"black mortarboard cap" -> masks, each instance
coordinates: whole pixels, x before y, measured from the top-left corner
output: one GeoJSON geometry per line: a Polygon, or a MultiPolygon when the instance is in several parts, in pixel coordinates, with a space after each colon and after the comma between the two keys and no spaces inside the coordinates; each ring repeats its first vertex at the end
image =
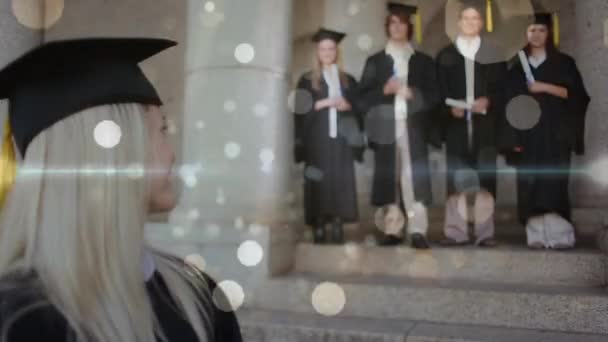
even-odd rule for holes
{"type": "Polygon", "coordinates": [[[85,109],[106,104],[135,103],[158,105],[163,104],[155,89],[139,67],[138,63],[176,44],[176,42],[163,39],[139,38],[91,38],[48,42],[30,51],[0,70],[0,98],[9,99],[9,118],[15,142],[23,157],[30,142],[41,132],[67,117],[85,109]]]}
{"type": "Polygon", "coordinates": [[[551,29],[553,25],[553,14],[549,13],[535,13],[535,16],[534,23],[537,24],[545,25],[551,29]]]}
{"type": "Polygon", "coordinates": [[[331,30],[323,28],[321,28],[313,35],[312,40],[315,42],[319,42],[326,39],[330,39],[336,42],[336,43],[340,43],[344,38],[347,34],[340,32],[331,30]]]}
{"type": "Polygon", "coordinates": [[[411,16],[417,13],[418,9],[416,6],[408,5],[395,2],[390,2],[387,4],[387,8],[390,14],[405,14],[409,16],[411,16]]]}

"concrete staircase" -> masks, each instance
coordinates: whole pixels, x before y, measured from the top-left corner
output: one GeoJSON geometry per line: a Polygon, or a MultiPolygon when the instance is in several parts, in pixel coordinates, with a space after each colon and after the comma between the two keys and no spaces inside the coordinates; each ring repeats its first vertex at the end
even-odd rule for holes
{"type": "MultiPolygon", "coordinates": [[[[588,242],[583,241],[576,250],[563,252],[528,250],[523,243],[525,236],[522,228],[502,224],[497,233],[503,243],[497,249],[482,249],[474,247],[442,248],[436,246],[428,251],[417,251],[407,247],[385,248],[352,242],[344,246],[321,246],[304,243],[297,246],[294,269],[290,274],[268,280],[250,295],[243,310],[239,313],[246,340],[254,342],[298,341],[419,341],[460,341],[608,341],[608,292],[605,288],[608,281],[608,260],[588,242]],[[344,307],[337,316],[328,317],[318,314],[312,304],[311,296],[316,287],[325,281],[339,285],[345,296],[344,307]]],[[[437,228],[430,234],[437,235],[437,228]]]]}

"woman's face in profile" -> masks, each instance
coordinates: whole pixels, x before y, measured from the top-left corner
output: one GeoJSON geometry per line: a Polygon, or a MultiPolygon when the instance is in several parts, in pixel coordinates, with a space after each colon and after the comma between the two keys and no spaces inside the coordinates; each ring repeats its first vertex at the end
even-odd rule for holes
{"type": "Polygon", "coordinates": [[[169,211],[175,207],[177,203],[177,197],[172,180],[172,171],[175,160],[175,153],[169,140],[167,119],[159,106],[148,106],[146,115],[149,132],[151,147],[151,159],[149,169],[153,172],[149,172],[150,176],[150,196],[149,211],[152,213],[169,211]]]}

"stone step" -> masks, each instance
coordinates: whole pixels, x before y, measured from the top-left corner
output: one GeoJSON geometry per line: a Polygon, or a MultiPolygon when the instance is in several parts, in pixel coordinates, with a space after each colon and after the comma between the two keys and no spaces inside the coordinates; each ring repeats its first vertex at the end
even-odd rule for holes
{"type": "Polygon", "coordinates": [[[374,247],[351,243],[341,246],[326,246],[302,243],[296,247],[294,271],[300,273],[310,273],[322,275],[345,276],[391,276],[439,280],[466,280],[507,284],[524,284],[597,287],[607,285],[608,259],[598,251],[590,249],[579,249],[568,251],[530,250],[524,247],[504,245],[494,249],[484,249],[471,246],[467,247],[449,248],[438,247],[425,251],[416,250],[408,247],[396,247],[392,248],[374,247]]]}
{"type": "Polygon", "coordinates": [[[608,294],[604,288],[561,286],[515,285],[458,281],[439,281],[376,276],[372,277],[321,277],[295,274],[269,280],[248,295],[246,301],[246,309],[269,310],[308,314],[316,314],[312,304],[313,292],[321,283],[330,282],[339,286],[335,292],[320,293],[332,310],[332,302],[340,317],[356,317],[382,320],[386,319],[422,321],[446,324],[483,325],[523,329],[550,330],[572,333],[608,334],[606,315],[608,311],[608,294]],[[339,301],[344,293],[344,301],[339,301]]]}
{"type": "Polygon", "coordinates": [[[238,314],[245,342],[345,342],[496,342],[574,342],[604,342],[608,339],[608,335],[568,333],[552,331],[525,329],[505,328],[489,326],[442,324],[427,322],[390,319],[375,319],[351,317],[326,317],[318,315],[292,313],[279,311],[249,310],[240,310],[238,314]]]}

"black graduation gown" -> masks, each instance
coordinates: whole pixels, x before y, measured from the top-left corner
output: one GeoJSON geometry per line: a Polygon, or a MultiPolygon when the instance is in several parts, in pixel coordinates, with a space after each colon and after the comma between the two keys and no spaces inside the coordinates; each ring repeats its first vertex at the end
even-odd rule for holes
{"type": "Polygon", "coordinates": [[[507,63],[502,61],[500,48],[490,44],[482,38],[481,46],[475,59],[475,99],[485,96],[489,98],[490,106],[486,114],[472,114],[473,125],[472,149],[468,145],[467,122],[465,118],[459,119],[452,116],[450,107],[445,104],[445,99],[466,100],[466,84],[465,57],[460,53],[455,44],[450,45],[439,52],[437,59],[437,71],[441,94],[440,100],[441,104],[440,119],[442,127],[442,133],[446,146],[448,177],[448,195],[467,190],[476,190],[478,185],[496,196],[496,161],[497,155],[496,136],[498,120],[504,116],[505,104],[504,88],[507,69],[507,63]],[[474,170],[478,179],[458,179],[458,170],[474,170]],[[482,61],[493,61],[487,64],[482,61]]]}
{"type": "MultiPolygon", "coordinates": [[[[75,341],[75,334],[61,313],[44,298],[39,289],[34,275],[30,274],[10,279],[3,279],[0,283],[0,327],[8,330],[6,342],[21,342],[44,341],[62,342],[75,341]],[[22,310],[33,305],[37,306],[24,315],[15,316],[22,310]],[[9,321],[15,317],[19,318],[8,326],[9,321]]],[[[169,342],[199,342],[198,338],[190,325],[182,319],[182,313],[177,312],[162,277],[157,271],[146,285],[153,309],[169,342]]],[[[227,313],[218,309],[213,302],[212,294],[216,284],[208,276],[203,275],[208,283],[211,290],[209,296],[203,301],[209,304],[205,311],[212,321],[206,328],[208,332],[208,342],[243,342],[238,322],[234,313],[227,313]]],[[[162,341],[158,336],[157,341],[162,341]]]]}
{"type": "MultiPolygon", "coordinates": [[[[394,95],[385,96],[383,92],[384,86],[394,74],[394,60],[384,50],[369,57],[366,62],[359,86],[360,92],[359,104],[362,110],[366,113],[365,128],[370,148],[375,152],[375,167],[372,192],[372,205],[381,206],[393,203],[398,203],[400,198],[398,169],[396,163],[396,139],[395,124],[394,95]]],[[[435,67],[432,58],[416,50],[409,62],[408,86],[413,89],[414,97],[412,101],[408,101],[408,115],[407,124],[415,201],[429,205],[432,201],[432,195],[430,177],[428,143],[433,143],[430,132],[432,121],[432,112],[437,107],[439,94],[435,74],[435,67]]]]}
{"type": "Polygon", "coordinates": [[[506,122],[501,139],[508,139],[501,144],[512,149],[517,145],[524,150],[508,160],[518,168],[518,205],[520,222],[524,225],[530,217],[553,212],[570,221],[569,180],[571,153],[584,154],[585,118],[590,99],[585,88],[582,78],[574,60],[569,56],[558,51],[549,51],[546,60],[537,68],[530,66],[536,80],[568,88],[568,100],[547,94],[531,94],[528,89],[524,72],[519,59],[515,58],[508,75],[507,98],[511,99],[523,95],[532,96],[540,106],[541,114],[538,123],[529,130],[517,130],[506,122]],[[538,173],[544,170],[552,172],[538,173]]]}
{"type": "Polygon", "coordinates": [[[312,73],[308,72],[301,77],[297,86],[299,90],[296,94],[296,108],[311,108],[305,113],[295,113],[295,156],[296,162],[305,162],[305,170],[304,198],[306,223],[310,225],[317,225],[320,219],[328,219],[339,218],[346,223],[356,222],[358,218],[357,194],[354,163],[355,159],[362,160],[363,146],[364,142],[361,130],[361,119],[355,103],[357,86],[356,80],[350,75],[346,75],[348,79],[348,85],[342,85],[342,94],[345,99],[350,102],[353,110],[344,112],[338,112],[338,131],[337,138],[330,138],[329,133],[329,108],[317,112],[314,108],[314,102],[328,98],[329,89],[327,83],[321,77],[320,90],[314,90],[312,82],[312,73]]]}

